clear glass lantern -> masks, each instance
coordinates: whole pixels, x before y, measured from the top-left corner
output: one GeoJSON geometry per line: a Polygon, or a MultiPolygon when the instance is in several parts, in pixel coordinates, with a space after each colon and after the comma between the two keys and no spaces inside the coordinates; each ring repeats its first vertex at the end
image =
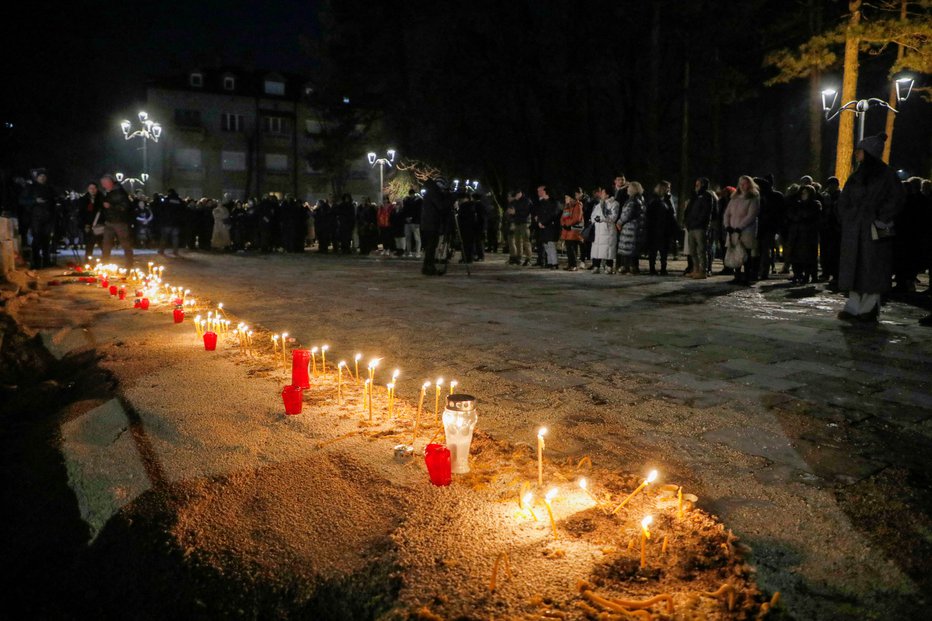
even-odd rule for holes
{"type": "Polygon", "coordinates": [[[468,460],[473,432],[478,418],[477,401],[474,396],[463,394],[453,394],[448,396],[442,419],[444,426],[447,446],[451,454],[451,472],[457,474],[469,473],[469,464],[468,460]]]}

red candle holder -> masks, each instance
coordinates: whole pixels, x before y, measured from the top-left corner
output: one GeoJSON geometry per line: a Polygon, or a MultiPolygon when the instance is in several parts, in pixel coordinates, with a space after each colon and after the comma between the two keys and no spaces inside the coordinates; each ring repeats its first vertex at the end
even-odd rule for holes
{"type": "Polygon", "coordinates": [[[308,367],[310,362],[310,351],[305,349],[296,349],[292,351],[292,385],[301,387],[302,389],[306,389],[310,388],[308,367]]]}
{"type": "Polygon", "coordinates": [[[428,444],[425,448],[425,461],[430,478],[431,483],[437,486],[448,486],[451,482],[451,454],[446,445],[440,444],[428,444]]]}
{"type": "Polygon", "coordinates": [[[203,338],[205,350],[210,351],[216,350],[217,340],[217,334],[211,331],[209,331],[204,333],[203,338]]]}
{"type": "Polygon", "coordinates": [[[142,297],[144,294],[142,290],[136,290],[135,292],[135,296],[138,298],[142,298],[142,297]]]}
{"type": "Polygon", "coordinates": [[[104,288],[108,288],[109,286],[109,281],[105,279],[101,280],[101,287],[104,288]]]}
{"type": "Polygon", "coordinates": [[[286,415],[297,415],[301,414],[303,406],[303,390],[302,386],[290,385],[284,387],[281,394],[284,404],[286,415]]]}
{"type": "Polygon", "coordinates": [[[149,308],[150,302],[148,298],[142,298],[140,301],[140,308],[143,310],[148,310],[149,308]]]}
{"type": "Polygon", "coordinates": [[[125,300],[126,296],[126,291],[124,287],[120,287],[118,290],[118,299],[121,300],[125,300]]]}
{"type": "Polygon", "coordinates": [[[137,298],[137,299],[134,300],[133,308],[137,308],[135,309],[141,308],[141,300],[137,298]]]}
{"type": "Polygon", "coordinates": [[[109,292],[111,296],[115,296],[117,293],[118,289],[116,285],[110,285],[109,288],[109,292]]]}
{"type": "Polygon", "coordinates": [[[185,311],[181,308],[175,308],[173,311],[173,319],[174,323],[178,324],[183,322],[185,315],[185,311]]]}
{"type": "Polygon", "coordinates": [[[74,270],[78,273],[82,273],[84,271],[82,266],[74,266],[74,270]]]}

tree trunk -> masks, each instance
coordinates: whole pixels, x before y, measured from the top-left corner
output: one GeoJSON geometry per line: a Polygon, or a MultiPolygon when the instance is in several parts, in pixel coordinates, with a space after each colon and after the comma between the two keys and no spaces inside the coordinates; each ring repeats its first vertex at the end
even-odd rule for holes
{"type": "MultiPolygon", "coordinates": [[[[857,83],[859,67],[858,60],[859,39],[856,35],[855,31],[860,22],[862,0],[849,0],[850,17],[846,34],[846,38],[843,71],[843,83],[840,101],[842,105],[850,101],[856,100],[857,83]]],[[[854,147],[854,129],[855,115],[845,112],[839,115],[839,124],[836,156],[835,175],[843,186],[850,175],[852,167],[852,158],[854,147]]]]}
{"type": "Polygon", "coordinates": [[[659,106],[660,99],[659,88],[660,64],[662,52],[660,45],[661,17],[661,8],[662,0],[654,0],[653,7],[650,46],[651,52],[650,56],[649,99],[647,137],[648,172],[651,179],[660,179],[659,132],[659,106]]]}
{"type": "Polygon", "coordinates": [[[680,207],[679,211],[681,216],[690,191],[691,185],[689,181],[689,94],[690,72],[690,63],[688,58],[684,62],[683,85],[683,97],[682,120],[680,166],[680,207]]]}
{"type": "MultiPolygon", "coordinates": [[[[887,109],[886,116],[885,132],[888,137],[884,144],[883,161],[889,164],[892,145],[892,141],[894,129],[894,124],[896,115],[891,109],[887,109]]],[[[891,86],[889,98],[889,104],[891,108],[895,108],[898,104],[895,80],[891,86]]],[[[905,22],[907,18],[907,10],[908,0],[901,0],[901,6],[900,19],[905,22]]],[[[904,50],[902,45],[897,44],[897,61],[901,60],[904,54],[904,50]]]]}
{"type": "MultiPolygon", "coordinates": [[[[822,157],[822,123],[823,125],[821,94],[821,70],[816,64],[810,73],[809,78],[810,82],[809,103],[809,146],[810,154],[809,173],[816,181],[821,181],[822,177],[821,161],[822,157]]],[[[822,0],[809,0],[808,4],[809,24],[809,36],[814,36],[822,32],[822,0]]]]}

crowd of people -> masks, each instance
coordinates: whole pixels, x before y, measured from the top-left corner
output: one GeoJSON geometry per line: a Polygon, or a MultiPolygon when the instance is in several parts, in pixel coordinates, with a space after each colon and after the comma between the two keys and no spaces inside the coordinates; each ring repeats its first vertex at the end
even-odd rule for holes
{"type": "Polygon", "coordinates": [[[141,191],[130,193],[109,174],[88,185],[84,193],[56,194],[44,170],[37,170],[17,198],[20,226],[34,269],[51,265],[56,248],[80,250],[88,262],[98,246],[105,261],[118,241],[130,266],[135,246],[177,254],[185,249],[269,253],[277,251],[380,255],[423,259],[423,274],[441,274],[457,250],[462,263],[484,261],[487,253],[506,253],[511,265],[552,269],[562,269],[600,274],[638,275],[644,258],[649,275],[668,276],[668,258],[681,251],[687,256],[686,277],[700,280],[712,275],[716,261],[721,261],[720,274],[733,275],[732,284],[745,285],[772,277],[780,266],[796,285],[824,281],[831,290],[850,294],[841,320],[877,321],[882,298],[893,284],[895,292],[914,293],[919,275],[932,269],[932,182],[916,177],[901,181],[881,159],[884,135],[864,139],[855,151],[859,166],[843,186],[832,176],[823,185],[806,175],[780,193],[772,176],[741,176],[734,185],[714,185],[707,177],[696,178],[692,193],[680,214],[668,181],[659,181],[649,193],[642,184],[618,174],[610,187],[596,187],[590,193],[579,187],[560,194],[541,184],[532,200],[521,189],[510,192],[501,208],[491,194],[481,194],[468,187],[449,187],[443,178],[426,178],[420,191],[413,188],[396,200],[386,195],[378,205],[366,198],[356,203],[349,194],[312,204],[270,195],[246,201],[183,197],[173,190],[147,198],[141,191]]]}

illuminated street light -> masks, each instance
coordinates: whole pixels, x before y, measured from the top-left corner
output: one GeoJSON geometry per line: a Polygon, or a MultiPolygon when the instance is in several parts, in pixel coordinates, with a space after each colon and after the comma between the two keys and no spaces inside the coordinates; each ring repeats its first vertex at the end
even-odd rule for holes
{"type": "MultiPolygon", "coordinates": [[[[828,88],[821,92],[823,109],[827,121],[830,121],[845,111],[854,113],[858,119],[858,141],[864,139],[867,112],[870,108],[878,106],[887,108],[897,114],[898,110],[882,99],[874,98],[848,101],[832,114],[834,108],[837,101],[837,93],[834,89],[828,88]]],[[[905,75],[894,82],[898,102],[904,102],[909,96],[913,88],[914,78],[905,75]]]]}
{"type": "Polygon", "coordinates": [[[139,178],[134,178],[135,181],[143,184],[149,179],[148,170],[147,147],[148,141],[158,142],[162,134],[162,126],[158,123],[149,118],[148,112],[140,111],[137,116],[140,124],[140,129],[133,130],[132,123],[128,120],[123,120],[120,124],[125,140],[129,141],[135,138],[143,138],[143,144],[142,149],[143,153],[143,171],[139,178]]]}
{"type": "Polygon", "coordinates": [[[393,149],[387,149],[385,157],[380,157],[374,152],[369,152],[367,155],[367,160],[371,167],[378,165],[380,170],[380,177],[379,192],[378,196],[380,205],[383,199],[384,183],[384,168],[387,166],[392,166],[396,156],[396,151],[393,149]]]}

